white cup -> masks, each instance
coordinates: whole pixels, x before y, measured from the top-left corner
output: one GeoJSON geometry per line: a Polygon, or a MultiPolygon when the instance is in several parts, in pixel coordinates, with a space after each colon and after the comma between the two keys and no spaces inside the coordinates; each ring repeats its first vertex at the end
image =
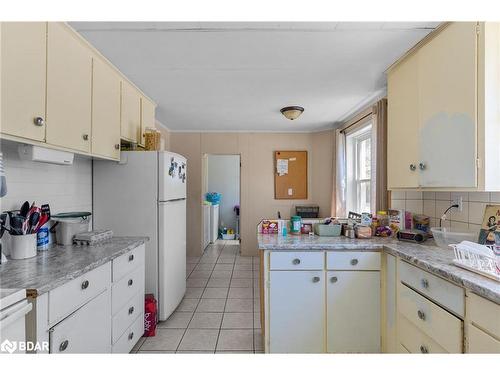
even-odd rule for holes
{"type": "Polygon", "coordinates": [[[11,235],[10,250],[10,255],[11,259],[23,259],[30,258],[36,256],[37,252],[37,235],[35,232],[34,234],[18,235],[11,235]]]}

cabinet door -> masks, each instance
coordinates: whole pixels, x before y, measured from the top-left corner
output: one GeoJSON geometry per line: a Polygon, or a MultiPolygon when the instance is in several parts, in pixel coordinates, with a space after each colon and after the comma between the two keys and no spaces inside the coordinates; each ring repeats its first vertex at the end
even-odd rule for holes
{"type": "Polygon", "coordinates": [[[456,22],[447,27],[418,51],[418,76],[420,120],[420,150],[419,165],[423,162],[421,171],[421,187],[473,187],[477,185],[476,151],[477,141],[476,137],[477,111],[476,99],[477,91],[477,41],[476,22],[456,22]]]}
{"type": "Polygon", "coordinates": [[[473,325],[469,323],[468,328],[468,352],[471,353],[485,353],[483,354],[500,353],[500,341],[491,336],[473,325]]]}
{"type": "Polygon", "coordinates": [[[38,141],[45,141],[45,109],[46,67],[46,23],[38,22],[1,22],[1,29],[1,102],[0,106],[1,110],[0,128],[2,133],[38,141]],[[37,117],[42,119],[36,122],[37,117]]]}
{"type": "Polygon", "coordinates": [[[325,349],[325,283],[323,271],[270,271],[269,323],[270,353],[323,353],[325,349]]]}
{"type": "Polygon", "coordinates": [[[418,150],[419,144],[418,140],[419,130],[417,73],[418,73],[417,59],[416,55],[412,55],[396,66],[388,74],[388,118],[387,141],[387,176],[389,188],[413,188],[418,187],[419,181],[417,166],[419,152],[418,150]]]}
{"type": "Polygon", "coordinates": [[[120,158],[120,76],[105,62],[97,57],[93,59],[93,76],[92,99],[92,153],[95,154],[116,159],[120,158]]]}
{"type": "Polygon", "coordinates": [[[121,138],[125,139],[132,142],[141,143],[141,98],[139,93],[128,81],[121,81],[121,138]]]}
{"type": "Polygon", "coordinates": [[[50,353],[109,353],[111,350],[111,311],[110,292],[107,290],[59,323],[51,328],[49,340],[50,353]]]}
{"type": "Polygon", "coordinates": [[[85,152],[90,152],[91,122],[91,93],[92,71],[92,57],[89,47],[69,27],[62,23],[48,23],[47,102],[47,134],[46,139],[47,143],[85,152]]]}
{"type": "Polygon", "coordinates": [[[155,128],[155,105],[150,101],[142,96],[141,101],[141,123],[140,144],[145,146],[145,132],[146,128],[155,128]]]}
{"type": "Polygon", "coordinates": [[[386,253],[383,255],[384,263],[384,297],[383,301],[385,305],[385,319],[383,319],[384,325],[385,347],[383,348],[384,352],[391,353],[397,353],[396,320],[397,311],[396,300],[397,290],[396,288],[397,284],[396,269],[397,265],[395,256],[386,253]]]}
{"type": "Polygon", "coordinates": [[[380,329],[380,272],[376,271],[328,271],[327,276],[327,352],[332,353],[380,353],[380,344],[381,340],[380,329]]]}

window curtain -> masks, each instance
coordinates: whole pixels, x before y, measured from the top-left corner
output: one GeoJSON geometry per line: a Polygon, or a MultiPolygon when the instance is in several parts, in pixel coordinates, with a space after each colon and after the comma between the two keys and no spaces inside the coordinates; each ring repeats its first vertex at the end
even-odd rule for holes
{"type": "Polygon", "coordinates": [[[371,161],[372,165],[371,188],[371,211],[375,212],[388,209],[387,176],[387,99],[385,98],[378,101],[372,108],[372,124],[371,161]]]}
{"type": "Polygon", "coordinates": [[[341,129],[337,129],[335,138],[336,140],[336,169],[334,185],[335,187],[335,206],[334,215],[337,217],[347,217],[346,206],[346,189],[347,185],[346,166],[346,137],[345,133],[341,129]]]}

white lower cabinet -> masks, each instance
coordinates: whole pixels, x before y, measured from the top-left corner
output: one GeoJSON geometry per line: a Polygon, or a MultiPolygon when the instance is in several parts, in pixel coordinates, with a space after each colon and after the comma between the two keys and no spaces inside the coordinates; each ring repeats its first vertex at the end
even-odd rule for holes
{"type": "Polygon", "coordinates": [[[110,339],[111,333],[110,309],[111,305],[110,300],[110,291],[106,290],[75,312],[50,329],[49,339],[50,347],[50,353],[109,353],[111,350],[111,343],[110,339]]]}
{"type": "Polygon", "coordinates": [[[321,353],[325,351],[325,283],[323,271],[270,271],[270,279],[269,332],[271,353],[321,353]]]}
{"type": "Polygon", "coordinates": [[[376,271],[328,271],[327,276],[327,349],[328,353],[379,353],[381,340],[380,327],[380,272],[376,271]]]}

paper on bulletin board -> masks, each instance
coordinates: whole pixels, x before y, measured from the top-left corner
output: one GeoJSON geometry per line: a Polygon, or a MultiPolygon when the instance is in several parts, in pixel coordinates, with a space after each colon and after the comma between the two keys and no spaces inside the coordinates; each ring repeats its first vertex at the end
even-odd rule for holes
{"type": "Polygon", "coordinates": [[[278,175],[281,176],[288,174],[288,159],[277,159],[277,167],[276,165],[278,175]]]}

